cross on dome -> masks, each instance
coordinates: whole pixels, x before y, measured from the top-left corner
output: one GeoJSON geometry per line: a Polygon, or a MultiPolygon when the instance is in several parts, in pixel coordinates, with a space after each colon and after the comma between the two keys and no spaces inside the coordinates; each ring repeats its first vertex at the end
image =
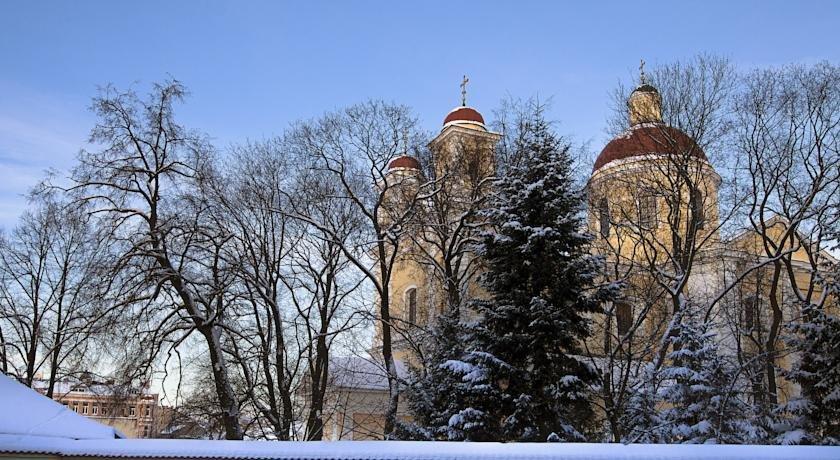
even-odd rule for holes
{"type": "Polygon", "coordinates": [[[644,68],[645,64],[645,60],[641,58],[639,67],[640,75],[640,84],[643,85],[647,84],[647,76],[646,76],[644,68]]]}
{"type": "Polygon", "coordinates": [[[461,89],[462,102],[462,106],[466,106],[466,87],[469,80],[468,78],[465,74],[462,81],[460,85],[461,89]]]}

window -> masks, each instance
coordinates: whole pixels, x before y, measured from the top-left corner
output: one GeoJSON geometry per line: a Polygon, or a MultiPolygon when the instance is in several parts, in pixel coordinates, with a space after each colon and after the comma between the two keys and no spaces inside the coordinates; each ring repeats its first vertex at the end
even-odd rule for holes
{"type": "Polygon", "coordinates": [[[101,409],[101,413],[103,416],[107,415],[107,406],[105,405],[103,405],[101,409]]]}
{"type": "Polygon", "coordinates": [[[630,330],[632,328],[633,322],[632,308],[630,304],[624,303],[618,303],[616,306],[616,322],[619,336],[625,336],[630,330]]]}
{"type": "Polygon", "coordinates": [[[82,405],[82,414],[86,415],[87,413],[88,415],[88,404],[89,403],[85,402],[82,405]]]}
{"type": "Polygon", "coordinates": [[[416,324],[417,314],[417,288],[409,288],[405,293],[405,307],[407,315],[407,321],[411,324],[416,324]]]}
{"type": "Polygon", "coordinates": [[[99,407],[97,405],[93,405],[92,408],[92,415],[98,415],[99,409],[98,411],[99,407]]]}
{"type": "Polygon", "coordinates": [[[705,219],[704,198],[702,192],[698,189],[695,188],[692,192],[691,201],[691,207],[692,215],[696,224],[696,229],[701,229],[705,227],[705,219]]]}
{"type": "Polygon", "coordinates": [[[78,412],[78,402],[73,401],[75,402],[71,403],[73,404],[72,409],[74,412],[78,412]]]}
{"type": "Polygon", "coordinates": [[[136,414],[136,407],[134,406],[130,406],[129,409],[129,416],[135,416],[136,414]]]}
{"type": "Polygon", "coordinates": [[[610,224],[609,205],[607,199],[604,197],[599,200],[599,206],[598,204],[599,211],[600,231],[602,238],[608,238],[610,234],[610,224]]]}
{"type": "Polygon", "coordinates": [[[640,196],[638,200],[639,224],[642,229],[654,229],[657,223],[656,216],[656,196],[646,194],[640,196]]]}
{"type": "Polygon", "coordinates": [[[752,331],[756,327],[757,311],[757,298],[753,295],[749,295],[744,298],[743,303],[743,312],[742,323],[744,331],[748,333],[752,331]]]}
{"type": "Polygon", "coordinates": [[[151,411],[150,406],[146,406],[145,409],[145,416],[148,417],[151,415],[151,411]]]}

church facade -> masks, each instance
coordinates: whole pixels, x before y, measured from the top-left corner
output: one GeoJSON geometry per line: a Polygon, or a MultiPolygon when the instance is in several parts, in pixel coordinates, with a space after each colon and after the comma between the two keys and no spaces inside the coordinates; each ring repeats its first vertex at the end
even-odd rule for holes
{"type": "MultiPolygon", "coordinates": [[[[727,239],[722,238],[719,199],[721,177],[693,136],[663,122],[661,94],[643,75],[627,101],[627,129],[609,142],[598,155],[587,183],[588,231],[595,237],[591,248],[605,259],[605,282],[618,281],[624,285],[624,299],[592,317],[593,335],[584,347],[593,364],[628,374],[639,371],[640,364],[656,360],[658,347],[669,327],[674,312],[691,305],[714,323],[722,350],[731,353],[759,352],[769,319],[780,307],[784,322],[795,316],[783,300],[793,288],[816,290],[808,295],[822,296],[814,284],[808,248],[796,248],[802,241],[790,236],[782,219],[772,219],[763,234],[745,231],[727,239]],[[794,282],[775,280],[776,286],[769,285],[765,268],[752,269],[766,259],[762,244],[774,240],[782,246],[789,244],[794,270],[783,274],[794,282]],[[773,308],[767,302],[768,295],[774,297],[773,308]]],[[[483,295],[475,277],[481,272],[481,261],[467,249],[478,229],[473,218],[490,189],[496,170],[497,144],[503,136],[489,129],[481,113],[464,102],[446,115],[440,133],[431,141],[429,165],[407,154],[393,159],[388,166],[389,181],[394,180],[394,200],[399,200],[406,190],[433,177],[439,190],[437,201],[419,213],[408,238],[398,251],[390,286],[392,324],[395,334],[394,352],[402,375],[421,347],[425,329],[440,313],[470,297],[483,295]]],[[[325,419],[325,439],[382,439],[388,388],[375,346],[370,359],[352,358],[337,360],[332,366],[333,379],[327,405],[333,412],[325,419]]],[[[779,379],[777,393],[782,400],[797,392],[797,388],[779,379]]],[[[400,419],[411,419],[402,401],[400,419]]],[[[782,368],[792,358],[778,358],[782,368]]],[[[819,254],[825,260],[833,260],[828,253],[819,254]]]]}

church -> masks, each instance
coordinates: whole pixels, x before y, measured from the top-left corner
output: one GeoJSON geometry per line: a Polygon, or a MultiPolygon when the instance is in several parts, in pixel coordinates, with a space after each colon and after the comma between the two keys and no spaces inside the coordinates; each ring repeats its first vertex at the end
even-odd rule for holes
{"type": "MultiPolygon", "coordinates": [[[[638,85],[627,98],[626,129],[601,148],[586,184],[588,232],[593,235],[592,250],[605,259],[605,282],[620,281],[624,287],[624,300],[608,306],[592,318],[593,334],[583,347],[592,363],[606,372],[604,399],[612,386],[620,386],[645,363],[659,358],[657,344],[663,340],[674,312],[690,301],[712,322],[722,351],[747,355],[760,353],[782,341],[777,337],[767,338],[769,323],[781,324],[798,314],[788,306],[797,289],[817,298],[823,295],[814,281],[814,257],[805,237],[788,231],[783,218],[769,218],[762,232],[748,229],[723,237],[719,200],[721,177],[699,143],[688,133],[663,121],[663,97],[641,71],[638,85]],[[772,266],[764,267],[766,242],[789,251],[793,269],[772,276],[772,266]]],[[[440,132],[430,141],[428,164],[407,154],[391,159],[386,176],[392,200],[399,200],[430,175],[440,181],[438,203],[431,204],[414,225],[421,229],[398,250],[389,287],[394,338],[393,348],[399,372],[404,375],[422,343],[425,328],[449,305],[458,304],[465,298],[483,295],[476,281],[482,262],[469,252],[464,227],[489,192],[497,164],[497,145],[503,135],[489,129],[481,112],[465,103],[466,76],[462,85],[462,103],[445,115],[440,132]]],[[[352,357],[334,359],[331,365],[332,377],[326,405],[324,440],[382,439],[388,387],[375,345],[370,358],[352,357]]],[[[774,396],[784,400],[799,390],[779,377],[773,379],[774,396]]],[[[836,259],[818,249],[818,264],[836,259]]],[[[405,404],[400,401],[400,419],[411,420],[405,404]]],[[[779,356],[776,366],[787,367],[790,357],[779,356]]]]}

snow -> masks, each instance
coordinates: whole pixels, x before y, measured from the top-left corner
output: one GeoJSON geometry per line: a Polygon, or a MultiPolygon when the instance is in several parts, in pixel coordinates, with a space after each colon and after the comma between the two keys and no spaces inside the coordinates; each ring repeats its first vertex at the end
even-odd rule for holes
{"type": "Polygon", "coordinates": [[[12,378],[0,373],[0,435],[22,435],[78,439],[111,439],[124,436],[113,428],[101,424],[80,415],[60,404],[19,383],[12,378]]]}
{"type": "Polygon", "coordinates": [[[121,435],[113,429],[85,418],[0,373],[0,446],[0,454],[26,455],[45,454],[67,457],[154,458],[276,459],[291,460],[514,460],[635,460],[650,459],[673,460],[840,460],[840,447],[811,446],[701,445],[641,445],[565,443],[482,443],[395,441],[282,442],[274,441],[229,441],[150,439],[117,439],[121,435]]]}
{"type": "Polygon", "coordinates": [[[840,457],[840,447],[802,446],[670,445],[641,445],[566,443],[477,443],[451,442],[381,441],[291,442],[259,441],[159,440],[155,439],[79,440],[0,435],[0,453],[36,453],[69,456],[156,458],[185,458],[317,460],[383,460],[387,459],[412,460],[508,460],[518,459],[537,460],[635,460],[650,459],[673,460],[836,460],[840,457]]]}
{"type": "MultiPolygon", "coordinates": [[[[361,390],[388,391],[387,373],[383,365],[368,358],[356,356],[348,356],[346,357],[335,357],[330,359],[330,372],[331,384],[338,388],[347,388],[361,390]]],[[[394,360],[398,377],[402,379],[406,378],[407,372],[405,364],[399,360],[394,360]]]]}

